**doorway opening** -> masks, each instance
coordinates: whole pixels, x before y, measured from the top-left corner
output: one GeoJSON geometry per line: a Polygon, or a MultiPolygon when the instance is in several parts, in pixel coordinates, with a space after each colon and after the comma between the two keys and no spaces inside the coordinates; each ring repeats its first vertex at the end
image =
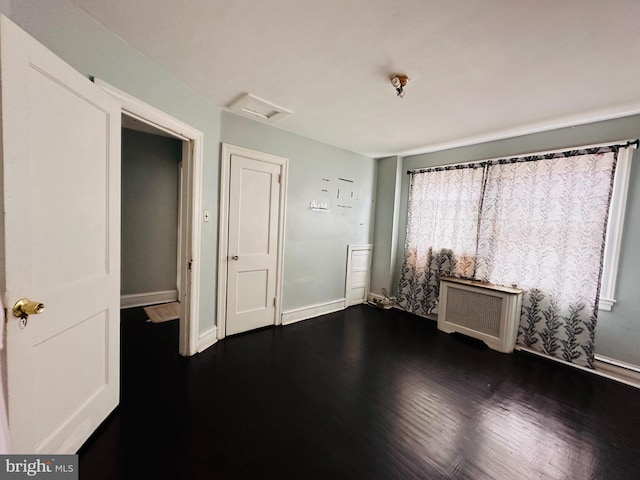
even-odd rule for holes
{"type": "Polygon", "coordinates": [[[202,172],[202,155],[203,133],[98,79],[93,82],[118,100],[122,107],[122,127],[145,134],[155,135],[180,143],[177,147],[180,152],[178,179],[177,220],[177,237],[175,241],[175,257],[176,288],[159,292],[159,296],[152,303],[164,303],[176,299],[180,302],[179,353],[184,356],[190,356],[215,343],[217,336],[215,330],[199,336],[200,244],[202,193],[201,195],[202,172]]]}
{"type": "Polygon", "coordinates": [[[178,319],[180,314],[181,285],[180,224],[182,141],[160,131],[140,122],[122,114],[121,150],[121,308],[144,307],[153,322],[165,321],[178,319]]]}

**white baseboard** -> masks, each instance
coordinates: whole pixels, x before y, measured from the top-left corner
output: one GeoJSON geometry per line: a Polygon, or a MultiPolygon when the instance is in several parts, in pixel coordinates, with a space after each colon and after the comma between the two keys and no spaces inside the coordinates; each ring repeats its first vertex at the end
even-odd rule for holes
{"type": "Polygon", "coordinates": [[[385,298],[381,295],[369,292],[367,295],[367,301],[372,302],[375,300],[382,300],[385,298]]]}
{"type": "Polygon", "coordinates": [[[137,294],[121,295],[120,299],[121,303],[120,305],[121,309],[152,305],[156,304],[172,302],[178,300],[178,294],[177,290],[169,290],[165,291],[150,292],[137,294]]]}
{"type": "Polygon", "coordinates": [[[615,377],[620,381],[640,388],[640,366],[617,360],[597,354],[595,354],[595,364],[596,370],[609,374],[615,377]]]}
{"type": "Polygon", "coordinates": [[[313,305],[290,310],[282,313],[282,325],[288,325],[293,323],[333,312],[340,311],[345,309],[345,299],[341,299],[321,304],[313,305]]]}
{"type": "MultiPolygon", "coordinates": [[[[602,361],[603,357],[596,355],[595,369],[592,369],[571,363],[559,358],[548,355],[525,346],[516,344],[515,349],[521,351],[539,356],[570,367],[574,368],[596,375],[620,382],[640,389],[640,379],[636,380],[627,374],[622,375],[616,370],[615,365],[610,365],[608,369],[602,361]]],[[[619,364],[623,362],[613,361],[619,364]]]]}
{"type": "Polygon", "coordinates": [[[199,354],[217,342],[217,327],[215,326],[210,329],[199,335],[198,340],[197,351],[199,354]]]}

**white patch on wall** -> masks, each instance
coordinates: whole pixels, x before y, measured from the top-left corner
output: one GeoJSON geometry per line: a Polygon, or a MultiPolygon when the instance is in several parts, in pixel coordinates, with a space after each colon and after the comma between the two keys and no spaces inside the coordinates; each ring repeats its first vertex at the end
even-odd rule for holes
{"type": "Polygon", "coordinates": [[[310,201],[309,206],[310,209],[316,211],[322,211],[327,212],[332,210],[331,179],[322,177],[314,188],[314,198],[310,201]]]}
{"type": "Polygon", "coordinates": [[[358,200],[357,185],[357,181],[347,178],[340,177],[337,181],[336,194],[336,206],[342,215],[348,215],[350,209],[354,208],[358,200]]]}
{"type": "Polygon", "coordinates": [[[341,216],[351,215],[353,211],[358,209],[359,193],[358,186],[356,181],[345,177],[339,177],[333,181],[330,178],[322,177],[314,188],[313,198],[309,202],[308,209],[315,211],[321,211],[325,212],[334,211],[341,216]]]}

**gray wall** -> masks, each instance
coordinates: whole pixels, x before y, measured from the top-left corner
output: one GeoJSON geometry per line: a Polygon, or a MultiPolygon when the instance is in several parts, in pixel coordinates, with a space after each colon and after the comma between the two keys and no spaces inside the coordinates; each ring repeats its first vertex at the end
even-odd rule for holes
{"type": "MultiPolygon", "coordinates": [[[[616,296],[617,301],[612,312],[599,311],[595,353],[640,366],[640,348],[637,343],[640,338],[640,278],[638,271],[640,267],[640,175],[640,156],[636,153],[632,169],[625,221],[616,296]]],[[[437,152],[407,157],[403,159],[403,170],[493,158],[498,158],[532,152],[623,140],[640,137],[640,115],[567,128],[437,152]]],[[[408,189],[408,176],[403,174],[398,234],[397,262],[393,283],[397,286],[405,238],[408,189]]]]}
{"type": "Polygon", "coordinates": [[[375,202],[374,243],[372,262],[372,271],[370,291],[375,294],[380,294],[381,288],[386,288],[390,296],[394,288],[392,280],[395,271],[396,259],[393,253],[397,250],[398,224],[400,193],[402,178],[402,159],[396,156],[377,159],[377,173],[375,202]]]}
{"type": "MultiPolygon", "coordinates": [[[[344,297],[344,267],[347,243],[367,243],[372,240],[372,216],[370,201],[374,188],[374,160],[226,114],[222,128],[219,108],[151,61],[66,0],[0,0],[0,11],[11,19],[84,75],[98,77],[109,83],[204,132],[203,208],[216,213],[218,208],[219,144],[221,136],[227,142],[288,157],[292,161],[285,264],[285,308],[309,305],[344,297]],[[361,186],[359,207],[349,216],[336,213],[311,215],[306,208],[313,196],[316,178],[325,174],[332,179],[344,175],[357,177],[361,186]]],[[[612,313],[601,313],[597,335],[597,351],[601,354],[640,365],[640,352],[635,340],[640,337],[640,303],[635,298],[640,282],[637,272],[640,254],[634,247],[640,240],[640,171],[634,164],[618,283],[618,301],[612,313]]],[[[511,155],[534,151],[616,140],[640,136],[640,118],[622,119],[405,158],[404,169],[511,155]]],[[[210,223],[202,223],[200,330],[205,331],[214,325],[215,317],[217,221],[215,213],[210,223]]],[[[399,213],[397,258],[401,259],[406,218],[407,178],[402,174],[402,194],[399,213]]],[[[396,264],[392,285],[396,285],[400,264],[396,264]]]]}
{"type": "Polygon", "coordinates": [[[220,113],[217,107],[119,38],[83,12],[65,0],[5,0],[0,3],[0,11],[12,20],[82,74],[97,77],[188,124],[204,133],[203,208],[215,213],[210,223],[202,223],[201,241],[202,245],[201,258],[200,331],[204,332],[214,326],[216,277],[214,267],[217,256],[217,219],[215,215],[218,205],[220,113]]]}
{"type": "Polygon", "coordinates": [[[66,0],[0,0],[0,11],[81,73],[89,77],[97,77],[204,132],[203,208],[213,213],[211,221],[202,224],[201,253],[200,331],[204,332],[213,326],[215,321],[219,158],[221,133],[226,142],[290,158],[289,200],[286,237],[284,309],[291,309],[343,298],[347,244],[371,243],[372,237],[373,208],[371,204],[375,185],[375,164],[373,159],[352,153],[282,131],[263,124],[225,113],[225,124],[221,125],[220,109],[126,43],[66,0]],[[307,208],[310,201],[316,199],[317,182],[324,177],[336,182],[339,177],[357,179],[358,199],[349,213],[334,208],[331,213],[312,212],[307,208]]]}
{"type": "Polygon", "coordinates": [[[163,291],[176,289],[177,281],[177,250],[179,183],[179,165],[182,155],[182,141],[127,129],[122,130],[122,148],[121,263],[121,294],[125,295],[163,291]]]}
{"type": "Polygon", "coordinates": [[[289,158],[289,173],[285,243],[283,311],[324,303],[344,298],[345,292],[347,245],[371,243],[373,231],[373,210],[372,206],[375,183],[375,160],[275,128],[268,125],[229,113],[222,112],[221,140],[227,143],[289,158]],[[350,209],[337,207],[333,194],[340,182],[339,178],[354,180],[356,195],[350,209]],[[315,212],[309,209],[309,204],[312,200],[329,203],[330,212],[315,212]],[[330,191],[330,195],[320,192],[326,185],[330,191]],[[323,177],[331,181],[324,183],[323,177]]]}

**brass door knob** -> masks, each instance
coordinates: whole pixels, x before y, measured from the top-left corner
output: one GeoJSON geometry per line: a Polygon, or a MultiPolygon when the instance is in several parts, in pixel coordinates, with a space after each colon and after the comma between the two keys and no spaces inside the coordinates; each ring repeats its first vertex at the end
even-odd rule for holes
{"type": "Polygon", "coordinates": [[[32,301],[27,298],[22,298],[16,302],[13,308],[13,315],[16,317],[25,319],[32,314],[39,314],[44,310],[45,306],[43,303],[35,302],[32,301]]]}

